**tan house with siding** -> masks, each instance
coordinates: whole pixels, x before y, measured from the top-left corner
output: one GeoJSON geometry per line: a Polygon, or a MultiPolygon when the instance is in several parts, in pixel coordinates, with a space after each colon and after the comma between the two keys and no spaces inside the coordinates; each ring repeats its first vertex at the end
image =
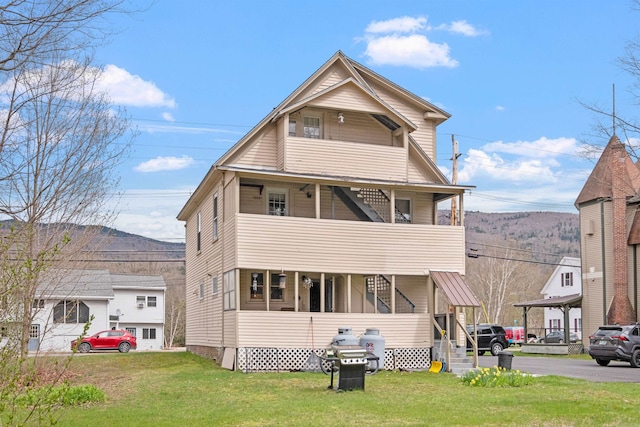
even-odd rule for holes
{"type": "Polygon", "coordinates": [[[638,250],[640,243],[640,168],[630,157],[623,143],[614,135],[608,143],[575,202],[580,218],[582,285],[582,341],[588,343],[588,336],[597,330],[600,325],[609,324],[630,324],[638,321],[637,309],[640,298],[638,291],[640,267],[640,254],[638,250]]]}
{"type": "Polygon", "coordinates": [[[355,336],[376,327],[385,340],[385,366],[410,369],[429,368],[434,341],[436,297],[458,315],[463,307],[479,305],[462,278],[465,267],[465,232],[463,224],[437,225],[437,204],[458,197],[461,213],[464,191],[474,187],[452,185],[436,166],[436,127],[450,115],[338,52],[215,163],[177,217],[186,223],[186,269],[187,291],[186,345],[189,351],[214,358],[232,370],[299,370],[314,349],[319,355],[342,327],[351,327],[355,336]]]}

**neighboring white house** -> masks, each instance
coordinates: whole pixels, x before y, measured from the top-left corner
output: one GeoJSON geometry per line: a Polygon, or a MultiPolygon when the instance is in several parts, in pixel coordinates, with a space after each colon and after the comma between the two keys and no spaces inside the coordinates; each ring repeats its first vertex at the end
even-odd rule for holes
{"type": "MultiPolygon", "coordinates": [[[[582,295],[581,272],[581,267],[580,258],[568,257],[564,257],[554,271],[541,291],[545,299],[554,298],[578,294],[582,295]]],[[[564,314],[561,308],[544,307],[544,325],[548,332],[556,330],[564,330],[564,314]]],[[[580,335],[582,330],[582,325],[581,308],[572,308],[569,312],[570,331],[580,335]]]]}
{"type": "Polygon", "coordinates": [[[149,276],[113,274],[106,270],[71,270],[62,272],[58,271],[50,275],[51,279],[40,284],[38,296],[33,305],[33,309],[37,310],[31,329],[30,351],[68,351],[72,341],[82,334],[85,324],[93,317],[88,331],[88,335],[107,329],[126,329],[137,337],[137,350],[162,349],[163,345],[165,294],[166,286],[162,276],[149,276]]]}

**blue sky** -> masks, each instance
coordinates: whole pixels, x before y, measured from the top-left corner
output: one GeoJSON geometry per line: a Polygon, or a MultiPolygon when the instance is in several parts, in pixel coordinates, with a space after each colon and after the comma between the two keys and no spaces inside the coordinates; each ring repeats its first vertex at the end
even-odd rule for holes
{"type": "Polygon", "coordinates": [[[122,212],[114,225],[119,230],[173,242],[184,239],[184,226],[175,216],[215,161],[338,50],[387,78],[449,112],[453,116],[438,128],[438,165],[449,175],[451,168],[451,134],[456,136],[460,151],[459,183],[478,187],[464,198],[466,210],[493,212],[534,210],[576,212],[573,203],[595,162],[580,155],[583,141],[605,144],[608,140],[592,136],[596,116],[579,104],[579,100],[612,109],[612,84],[616,85],[616,112],[625,118],[638,117],[638,108],[628,91],[633,80],[616,65],[627,41],[640,38],[640,12],[632,12],[630,1],[395,1],[325,1],[321,2],[277,1],[186,1],[158,0],[145,12],[113,18],[112,23],[119,30],[109,44],[98,49],[96,63],[105,67],[103,83],[114,101],[126,107],[139,133],[132,151],[121,167],[122,212]]]}

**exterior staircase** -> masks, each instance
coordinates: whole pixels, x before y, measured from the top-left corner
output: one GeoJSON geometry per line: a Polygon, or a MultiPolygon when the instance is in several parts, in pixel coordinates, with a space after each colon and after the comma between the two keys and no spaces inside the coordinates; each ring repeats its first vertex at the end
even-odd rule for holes
{"type": "MultiPolygon", "coordinates": [[[[473,359],[466,354],[466,347],[459,347],[453,342],[451,342],[450,361],[449,365],[446,368],[448,372],[460,376],[464,375],[467,372],[474,369],[473,359]]],[[[446,353],[441,359],[438,354],[440,347],[440,340],[434,340],[433,355],[432,360],[446,360],[446,353]]],[[[442,350],[446,350],[444,346],[442,350]]]]}

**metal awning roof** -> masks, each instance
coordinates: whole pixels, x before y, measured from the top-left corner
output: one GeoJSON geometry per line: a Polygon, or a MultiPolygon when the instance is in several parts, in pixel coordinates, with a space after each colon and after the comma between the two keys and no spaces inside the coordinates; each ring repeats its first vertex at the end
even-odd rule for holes
{"type": "Polygon", "coordinates": [[[465,307],[479,307],[480,303],[475,296],[460,274],[456,272],[438,271],[429,271],[437,287],[443,291],[451,305],[465,307]]]}
{"type": "Polygon", "coordinates": [[[524,302],[514,303],[513,305],[517,307],[568,307],[572,308],[581,307],[582,298],[582,294],[574,294],[570,295],[530,301],[524,302]]]}

